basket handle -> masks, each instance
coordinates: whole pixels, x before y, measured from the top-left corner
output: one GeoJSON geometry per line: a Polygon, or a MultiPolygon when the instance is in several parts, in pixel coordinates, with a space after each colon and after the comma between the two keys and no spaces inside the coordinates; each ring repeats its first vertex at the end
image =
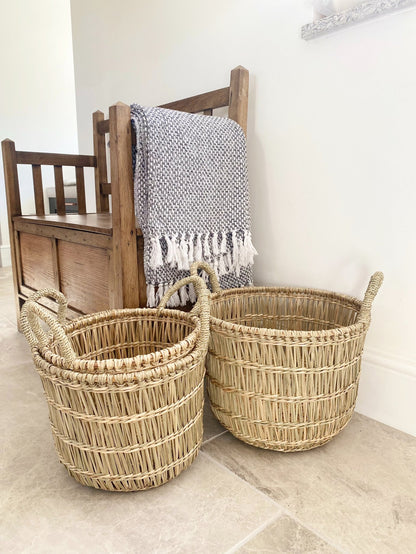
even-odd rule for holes
{"type": "Polygon", "coordinates": [[[384,276],[382,272],[379,271],[374,273],[370,279],[366,292],[363,299],[360,311],[357,318],[357,323],[367,321],[370,319],[371,311],[371,307],[374,299],[383,281],[384,276]]]}
{"type": "Polygon", "coordinates": [[[165,293],[158,306],[158,310],[165,308],[167,303],[173,294],[183,286],[190,284],[193,284],[198,297],[198,301],[190,312],[199,316],[201,321],[201,341],[198,349],[204,350],[208,347],[210,320],[210,293],[203,279],[196,275],[192,275],[178,281],[165,293]]]}
{"type": "Polygon", "coordinates": [[[36,302],[40,299],[44,297],[48,298],[52,298],[56,301],[58,306],[57,315],[57,320],[61,325],[65,325],[66,319],[66,312],[68,303],[66,297],[60,292],[54,289],[45,288],[37,291],[33,293],[28,297],[28,301],[36,302]]]}
{"type": "Polygon", "coordinates": [[[212,289],[213,293],[218,293],[222,292],[219,282],[218,278],[214,270],[208,263],[201,261],[195,261],[191,266],[190,271],[191,275],[197,276],[199,269],[203,270],[208,274],[212,289]]]}
{"type": "Polygon", "coordinates": [[[77,357],[63,327],[67,305],[67,300],[63,294],[53,289],[42,289],[31,295],[22,307],[20,319],[22,330],[26,339],[31,347],[43,347],[47,345],[48,338],[41,326],[39,320],[44,321],[50,328],[60,347],[62,356],[69,365],[77,357]],[[57,301],[58,307],[57,318],[54,317],[44,308],[35,302],[43,297],[52,297],[57,301]]]}

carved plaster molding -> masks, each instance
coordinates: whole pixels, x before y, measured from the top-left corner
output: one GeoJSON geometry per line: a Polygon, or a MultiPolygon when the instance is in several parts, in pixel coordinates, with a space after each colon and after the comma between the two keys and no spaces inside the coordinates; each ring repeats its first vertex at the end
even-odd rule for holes
{"type": "Polygon", "coordinates": [[[324,17],[313,22],[302,26],[301,35],[304,40],[309,40],[326,33],[332,32],[339,28],[348,26],[385,14],[416,5],[416,0],[367,0],[354,7],[330,16],[324,17]]]}

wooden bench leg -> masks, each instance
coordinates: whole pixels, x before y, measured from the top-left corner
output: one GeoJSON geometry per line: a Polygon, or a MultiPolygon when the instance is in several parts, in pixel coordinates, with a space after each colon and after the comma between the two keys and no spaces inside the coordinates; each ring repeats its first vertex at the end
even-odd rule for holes
{"type": "Polygon", "coordinates": [[[9,236],[11,252],[11,258],[13,274],[13,282],[15,297],[17,324],[20,328],[20,311],[19,288],[19,282],[20,274],[19,267],[20,259],[13,221],[13,217],[21,215],[21,206],[17,168],[15,143],[9,139],[2,140],[2,149],[4,172],[6,195],[8,218],[9,236]]]}

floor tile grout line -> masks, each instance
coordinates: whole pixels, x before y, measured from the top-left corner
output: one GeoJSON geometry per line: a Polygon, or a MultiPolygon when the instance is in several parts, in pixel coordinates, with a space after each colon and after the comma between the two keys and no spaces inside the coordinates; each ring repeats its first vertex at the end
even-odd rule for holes
{"type": "Polygon", "coordinates": [[[264,530],[275,521],[281,518],[283,512],[282,511],[274,515],[265,521],[258,527],[250,533],[244,538],[229,549],[224,554],[234,554],[240,548],[246,544],[264,530]]]}
{"type": "Polygon", "coordinates": [[[278,506],[281,507],[275,500],[253,485],[245,480],[214,457],[201,449],[201,453],[208,458],[214,463],[224,469],[229,473],[236,477],[240,480],[244,482],[247,486],[254,490],[278,506]]]}
{"type": "Polygon", "coordinates": [[[214,463],[224,469],[235,477],[240,480],[244,483],[249,487],[266,498],[273,503],[286,515],[293,519],[297,523],[314,534],[316,536],[322,540],[342,554],[346,553],[339,545],[334,544],[332,540],[327,538],[320,533],[316,531],[307,524],[303,523],[299,518],[295,516],[288,510],[280,504],[275,500],[259,489],[241,477],[218,460],[211,455],[205,452],[201,449],[200,454],[207,457],[214,463]]]}
{"type": "Polygon", "coordinates": [[[339,546],[334,543],[333,541],[325,536],[319,531],[314,530],[311,526],[307,525],[303,522],[296,516],[290,511],[283,507],[282,508],[283,514],[289,517],[293,520],[298,524],[312,533],[334,549],[341,554],[348,554],[348,552],[344,550],[339,546]]]}
{"type": "Polygon", "coordinates": [[[206,445],[207,444],[213,440],[223,435],[229,431],[225,430],[218,434],[211,437],[202,442],[202,446],[206,445]]]}
{"type": "Polygon", "coordinates": [[[250,483],[245,480],[225,465],[221,463],[218,459],[214,458],[211,454],[206,453],[205,451],[201,450],[201,454],[202,454],[208,458],[214,463],[219,466],[223,469],[230,473],[238,479],[242,481],[250,488],[255,491],[259,494],[266,498],[280,508],[284,509],[278,502],[250,483]]]}

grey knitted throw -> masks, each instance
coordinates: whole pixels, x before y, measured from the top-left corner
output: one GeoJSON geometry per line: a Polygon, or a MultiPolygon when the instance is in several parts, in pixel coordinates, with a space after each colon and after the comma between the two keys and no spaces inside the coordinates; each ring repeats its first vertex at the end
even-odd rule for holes
{"type": "MultiPolygon", "coordinates": [[[[223,288],[233,288],[252,284],[253,256],[257,253],[251,241],[246,144],[244,133],[239,125],[232,120],[218,117],[197,115],[159,108],[145,108],[133,103],[131,107],[131,117],[136,136],[136,146],[133,153],[135,206],[136,216],[144,237],[144,265],[147,287],[148,306],[155,306],[169,287],[177,280],[189,274],[190,264],[194,261],[204,260],[214,266],[223,288]]],[[[171,298],[170,306],[179,306],[195,300],[195,294],[192,286],[182,289],[171,298]]]]}

